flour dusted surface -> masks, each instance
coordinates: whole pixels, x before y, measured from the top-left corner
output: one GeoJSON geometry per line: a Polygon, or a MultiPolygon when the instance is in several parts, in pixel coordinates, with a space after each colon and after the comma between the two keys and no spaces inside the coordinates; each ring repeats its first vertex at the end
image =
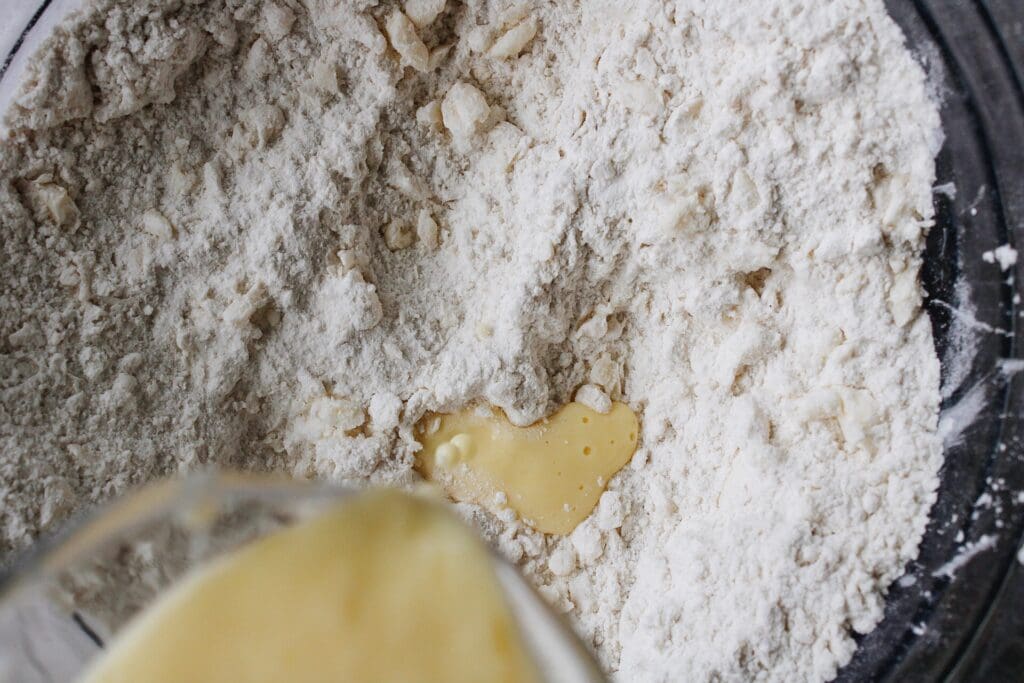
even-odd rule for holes
{"type": "Polygon", "coordinates": [[[852,632],[868,632],[882,616],[883,592],[916,552],[936,486],[938,370],[917,279],[940,132],[923,77],[879,1],[524,3],[411,0],[403,7],[367,2],[101,0],[64,24],[42,50],[6,120],[11,132],[0,150],[2,248],[0,437],[1,549],[10,554],[82,506],[156,476],[214,463],[362,483],[412,484],[413,425],[424,413],[486,400],[523,425],[550,413],[585,385],[590,400],[624,399],[642,416],[641,445],[631,464],[611,482],[595,513],[568,538],[543,537],[513,518],[462,506],[502,551],[519,563],[623,681],[828,679],[853,654],[852,632]]]}

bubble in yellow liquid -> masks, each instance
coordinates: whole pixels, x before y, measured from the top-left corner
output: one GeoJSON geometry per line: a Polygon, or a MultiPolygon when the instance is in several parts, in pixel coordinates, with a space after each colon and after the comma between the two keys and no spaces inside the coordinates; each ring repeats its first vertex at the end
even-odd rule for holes
{"type": "Polygon", "coordinates": [[[416,427],[416,437],[423,447],[417,458],[417,470],[426,478],[437,482],[456,500],[477,503],[493,510],[507,505],[518,513],[526,523],[545,533],[568,534],[593,511],[609,479],[630,460],[636,448],[638,435],[638,419],[629,406],[615,402],[609,412],[603,415],[580,403],[571,402],[547,419],[527,427],[518,427],[511,424],[501,411],[468,408],[458,413],[426,416],[416,427]]]}
{"type": "Polygon", "coordinates": [[[509,683],[535,683],[539,678],[510,612],[487,550],[461,523],[434,503],[390,491],[365,493],[325,515],[261,539],[191,575],[140,616],[86,674],[81,683],[317,683],[346,680],[355,683],[415,683],[499,681],[509,683]]]}

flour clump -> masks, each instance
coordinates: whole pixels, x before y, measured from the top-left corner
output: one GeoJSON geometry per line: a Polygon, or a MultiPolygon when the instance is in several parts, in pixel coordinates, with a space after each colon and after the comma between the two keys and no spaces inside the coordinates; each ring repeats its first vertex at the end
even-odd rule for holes
{"type": "Polygon", "coordinates": [[[776,0],[741,6],[699,0],[531,4],[490,0],[409,2],[94,0],[58,27],[36,56],[7,114],[0,156],[0,224],[3,229],[0,337],[0,551],[9,556],[80,509],[156,477],[216,464],[362,484],[414,485],[415,424],[429,411],[452,412],[476,403],[500,407],[515,424],[532,424],[577,397],[598,411],[622,400],[641,416],[638,453],[610,483],[593,514],[566,538],[539,534],[514,517],[463,504],[460,509],[564,611],[618,681],[831,679],[882,616],[885,590],[917,551],[937,485],[939,372],[917,278],[941,133],[924,75],[879,1],[776,0]]]}

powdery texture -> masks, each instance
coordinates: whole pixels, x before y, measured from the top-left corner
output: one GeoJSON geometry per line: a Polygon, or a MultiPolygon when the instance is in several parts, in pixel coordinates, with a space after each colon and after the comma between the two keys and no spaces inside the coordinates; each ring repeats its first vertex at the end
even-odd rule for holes
{"type": "Polygon", "coordinates": [[[0,437],[1,549],[9,554],[78,508],[157,476],[212,463],[364,483],[412,484],[413,424],[425,412],[490,401],[522,425],[548,414],[584,384],[594,384],[642,414],[641,446],[631,464],[613,480],[594,514],[567,539],[545,538],[506,515],[460,506],[573,619],[609,670],[628,680],[827,680],[854,652],[853,632],[868,632],[881,617],[885,589],[916,551],[936,487],[938,368],[917,281],[940,132],[921,72],[878,0],[709,2],[411,3],[409,19],[376,2],[99,0],[66,22],[44,46],[6,118],[11,132],[0,150],[2,248],[0,437]]]}

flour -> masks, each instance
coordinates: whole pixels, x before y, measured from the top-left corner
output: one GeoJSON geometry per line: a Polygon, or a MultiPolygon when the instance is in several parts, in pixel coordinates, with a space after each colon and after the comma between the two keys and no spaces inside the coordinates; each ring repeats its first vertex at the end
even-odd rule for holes
{"type": "Polygon", "coordinates": [[[988,263],[997,263],[1002,271],[1006,271],[1016,264],[1018,255],[1017,251],[1010,244],[1003,244],[993,250],[983,252],[982,259],[988,263]]]}
{"type": "Polygon", "coordinates": [[[941,132],[923,75],[879,2],[774,0],[748,5],[691,1],[554,3],[412,0],[404,8],[372,2],[97,0],[62,25],[42,49],[6,117],[10,133],[0,152],[0,222],[3,226],[0,428],[1,549],[9,555],[77,509],[154,477],[216,464],[364,484],[413,485],[414,424],[427,410],[448,411],[478,401],[500,406],[519,425],[537,420],[582,391],[589,400],[624,399],[641,415],[640,448],[589,517],[569,538],[543,537],[506,514],[460,507],[565,612],[619,680],[825,680],[852,656],[853,632],[866,633],[881,619],[885,590],[916,552],[937,485],[939,373],[917,280],[941,132]]]}

